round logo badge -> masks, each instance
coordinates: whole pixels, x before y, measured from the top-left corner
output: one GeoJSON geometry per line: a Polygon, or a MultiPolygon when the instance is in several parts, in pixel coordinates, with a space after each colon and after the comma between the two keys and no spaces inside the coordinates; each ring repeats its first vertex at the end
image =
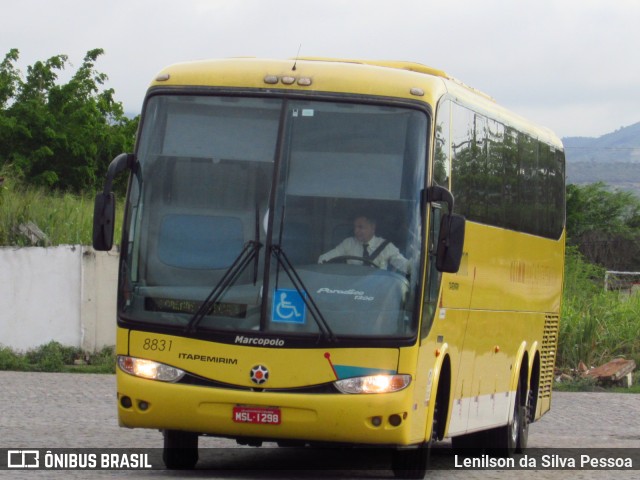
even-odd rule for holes
{"type": "Polygon", "coordinates": [[[250,377],[252,381],[256,384],[260,385],[264,383],[268,380],[269,372],[267,368],[262,365],[257,365],[252,368],[250,373],[250,377]]]}

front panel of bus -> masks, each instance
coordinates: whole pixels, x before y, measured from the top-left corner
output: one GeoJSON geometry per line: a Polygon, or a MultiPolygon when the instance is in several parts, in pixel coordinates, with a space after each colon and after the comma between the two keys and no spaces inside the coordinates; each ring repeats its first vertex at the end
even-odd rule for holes
{"type": "Polygon", "coordinates": [[[425,422],[412,422],[414,413],[416,345],[418,332],[424,236],[420,198],[426,183],[429,112],[409,102],[361,100],[357,97],[305,97],[228,92],[158,89],[147,98],[127,207],[119,286],[118,315],[118,373],[119,419],[123,426],[183,430],[223,436],[392,444],[418,443],[424,439],[425,422]],[[354,242],[354,220],[364,216],[374,225],[376,238],[390,242],[373,260],[342,242],[354,242]]]}

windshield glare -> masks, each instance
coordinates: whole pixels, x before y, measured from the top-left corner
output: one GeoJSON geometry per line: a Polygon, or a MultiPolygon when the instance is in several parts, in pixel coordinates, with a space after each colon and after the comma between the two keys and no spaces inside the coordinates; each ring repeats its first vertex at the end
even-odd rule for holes
{"type": "Polygon", "coordinates": [[[401,107],[318,101],[180,95],[151,97],[147,103],[138,149],[139,168],[132,184],[127,214],[128,234],[121,278],[120,311],[126,319],[172,327],[187,326],[202,303],[215,287],[222,288],[197,323],[197,331],[245,332],[318,336],[325,326],[334,336],[379,337],[405,337],[415,335],[414,307],[421,238],[419,195],[424,185],[427,118],[423,112],[401,107]],[[255,254],[239,268],[231,268],[250,241],[255,254]]]}

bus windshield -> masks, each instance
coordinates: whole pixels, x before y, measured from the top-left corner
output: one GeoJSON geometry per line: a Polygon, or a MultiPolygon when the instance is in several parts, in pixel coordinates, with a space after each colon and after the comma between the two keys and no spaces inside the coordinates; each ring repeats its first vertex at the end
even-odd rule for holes
{"type": "Polygon", "coordinates": [[[147,100],[138,146],[138,166],[132,181],[127,208],[119,302],[120,322],[142,322],[159,329],[185,329],[210,335],[236,333],[307,337],[314,340],[321,334],[333,339],[351,337],[406,338],[416,335],[417,321],[415,317],[423,233],[419,198],[425,185],[426,147],[428,124],[426,112],[403,106],[299,99],[165,94],[152,96],[147,100]]]}

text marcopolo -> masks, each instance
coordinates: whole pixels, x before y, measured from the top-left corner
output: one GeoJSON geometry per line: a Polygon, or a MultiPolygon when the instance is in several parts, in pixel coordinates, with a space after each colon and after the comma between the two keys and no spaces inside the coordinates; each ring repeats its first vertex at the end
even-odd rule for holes
{"type": "Polygon", "coordinates": [[[249,345],[266,346],[284,346],[285,342],[284,340],[277,338],[270,338],[248,337],[237,335],[234,343],[239,344],[249,345]]]}

